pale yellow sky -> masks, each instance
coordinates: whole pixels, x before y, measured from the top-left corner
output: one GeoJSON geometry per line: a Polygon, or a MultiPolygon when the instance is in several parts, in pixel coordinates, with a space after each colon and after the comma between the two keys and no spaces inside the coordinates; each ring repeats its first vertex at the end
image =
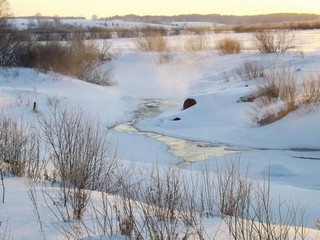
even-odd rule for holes
{"type": "Polygon", "coordinates": [[[218,1],[210,0],[113,0],[115,1],[107,0],[9,0],[10,5],[14,16],[28,16],[40,13],[45,16],[52,16],[56,15],[61,16],[82,16],[90,19],[94,13],[100,17],[107,17],[117,15],[133,14],[142,15],[168,15],[191,14],[193,13],[204,14],[216,13],[225,15],[229,14],[236,15],[248,15],[274,13],[313,13],[320,14],[320,0],[222,0],[218,1]]]}

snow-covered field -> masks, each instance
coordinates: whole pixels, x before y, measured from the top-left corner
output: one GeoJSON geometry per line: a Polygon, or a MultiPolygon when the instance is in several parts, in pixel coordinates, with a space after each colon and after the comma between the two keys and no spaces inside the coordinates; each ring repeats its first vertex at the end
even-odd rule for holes
{"type": "MultiPolygon", "coordinates": [[[[199,171],[203,166],[201,159],[205,159],[213,174],[217,166],[230,159],[238,159],[243,170],[249,165],[249,177],[259,180],[270,178],[272,197],[284,201],[297,203],[304,208],[307,227],[316,229],[315,222],[320,216],[320,126],[320,108],[301,109],[289,114],[279,121],[265,126],[257,126],[250,114],[254,103],[239,102],[240,97],[250,94],[256,90],[259,79],[244,81],[237,77],[234,70],[247,60],[261,63],[266,68],[288,66],[300,77],[316,74],[320,74],[320,30],[300,31],[295,33],[295,50],[282,54],[261,54],[252,47],[252,34],[218,34],[208,35],[208,41],[213,47],[216,40],[228,35],[244,41],[245,49],[241,54],[221,55],[212,48],[207,51],[193,52],[180,50],[170,52],[170,61],[165,64],[158,64],[159,53],[144,53],[133,51],[136,39],[111,39],[112,47],[119,54],[105,67],[112,67],[116,86],[102,87],[52,73],[42,73],[31,69],[9,68],[0,68],[0,103],[7,111],[28,121],[37,121],[37,115],[32,109],[33,102],[37,102],[38,110],[45,113],[50,105],[50,99],[54,98],[62,102],[78,105],[87,112],[97,115],[102,123],[110,130],[110,137],[117,147],[118,156],[124,164],[133,162],[146,169],[151,168],[156,162],[160,165],[174,165],[187,171],[199,171]],[[203,144],[194,160],[186,160],[170,151],[170,140],[166,142],[144,132],[157,133],[175,138],[199,141],[203,144]],[[131,133],[116,130],[115,126],[129,122],[136,116],[137,110],[156,99],[161,111],[154,116],[138,119],[134,124],[139,131],[131,133]],[[182,104],[186,98],[195,98],[197,105],[182,111],[182,104]],[[206,146],[223,148],[228,155],[214,154],[206,150],[206,146]]],[[[37,218],[25,187],[25,179],[13,178],[4,178],[6,189],[5,203],[0,203],[0,233],[3,226],[7,225],[13,239],[42,239],[37,218]]],[[[49,210],[41,209],[40,213],[43,220],[46,239],[65,239],[53,225],[49,210]]],[[[184,36],[168,38],[170,44],[175,47],[183,45],[184,36]]],[[[220,220],[214,219],[209,230],[215,233],[220,220]]],[[[310,231],[310,239],[315,239],[320,236],[319,231],[310,231]]],[[[45,207],[39,191],[39,206],[45,207]]],[[[226,234],[217,234],[217,239],[225,239],[226,234]]],[[[181,149],[186,153],[191,151],[187,145],[181,149]]],[[[227,232],[223,225],[219,230],[227,232]]]]}
{"type": "MultiPolygon", "coordinates": [[[[78,19],[62,19],[60,24],[66,25],[88,27],[93,27],[122,28],[128,28],[128,29],[132,28],[155,27],[162,27],[170,29],[174,27],[214,27],[224,25],[216,23],[208,22],[171,22],[159,24],[146,23],[140,22],[129,22],[121,20],[113,19],[115,20],[100,20],[78,19]]],[[[10,24],[14,24],[18,29],[27,29],[28,27],[37,25],[37,18],[15,18],[9,20],[10,24]]],[[[53,19],[48,19],[45,21],[53,22],[53,19]]]]}
{"type": "MultiPolygon", "coordinates": [[[[62,21],[61,19],[61,24],[74,26],[91,27],[108,27],[110,28],[115,27],[130,28],[139,27],[152,26],[153,24],[140,23],[136,22],[127,22],[120,20],[116,20],[104,21],[98,20],[78,19],[63,19],[62,21]]],[[[36,18],[16,18],[14,19],[10,19],[8,23],[13,24],[19,29],[26,29],[31,26],[32,27],[36,26],[38,21],[36,18]]],[[[46,19],[46,21],[53,22],[53,19],[46,19]]]]}

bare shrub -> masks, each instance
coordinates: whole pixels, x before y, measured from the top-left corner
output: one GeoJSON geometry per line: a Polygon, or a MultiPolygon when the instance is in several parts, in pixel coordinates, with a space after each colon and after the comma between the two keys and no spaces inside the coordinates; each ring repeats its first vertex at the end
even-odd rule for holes
{"type": "Polygon", "coordinates": [[[131,198],[123,198],[118,202],[121,204],[115,207],[117,211],[117,220],[120,234],[127,237],[132,237],[135,235],[140,236],[141,232],[140,233],[140,228],[135,225],[138,221],[136,218],[136,214],[134,214],[134,207],[135,205],[131,198]]]}
{"type": "MultiPolygon", "coordinates": [[[[160,27],[148,26],[144,26],[146,27],[139,28],[139,33],[145,36],[150,36],[154,35],[167,36],[168,34],[168,30],[166,28],[160,27]]],[[[129,31],[131,31],[130,29],[129,31]]]]}
{"type": "Polygon", "coordinates": [[[227,163],[226,164],[223,170],[220,166],[217,169],[217,179],[216,186],[218,193],[216,196],[216,205],[218,208],[218,212],[224,216],[234,216],[243,217],[245,213],[245,210],[250,201],[251,195],[251,188],[253,184],[253,181],[248,179],[247,175],[248,173],[248,168],[243,174],[240,170],[239,163],[235,160],[227,163]]]}
{"type": "Polygon", "coordinates": [[[320,230],[320,218],[318,218],[315,223],[316,228],[320,230]]]}
{"type": "MultiPolygon", "coordinates": [[[[276,98],[283,101],[289,105],[295,104],[295,101],[297,97],[297,79],[295,73],[295,72],[292,68],[283,66],[278,69],[272,68],[265,74],[262,89],[270,89],[268,88],[274,89],[270,92],[270,91],[263,91],[267,93],[269,92],[272,94],[269,95],[266,94],[263,96],[271,98],[276,98]],[[271,95],[276,92],[278,93],[273,96],[271,95]]],[[[270,102],[272,102],[271,99],[270,102]]]]}
{"type": "Polygon", "coordinates": [[[161,52],[158,57],[157,64],[162,65],[160,64],[165,64],[169,63],[172,59],[173,58],[171,54],[168,52],[161,52]]]}
{"type": "Polygon", "coordinates": [[[297,86],[296,82],[297,82],[296,76],[293,70],[289,67],[283,67],[277,70],[273,68],[265,74],[264,78],[264,82],[258,86],[258,91],[255,95],[255,105],[253,108],[253,116],[256,122],[260,125],[264,125],[269,124],[278,120],[284,117],[289,113],[296,110],[298,106],[297,100],[299,95],[297,86]],[[275,108],[270,104],[274,104],[278,102],[277,107],[279,108],[275,108]]]}
{"type": "Polygon", "coordinates": [[[258,92],[252,95],[255,100],[255,105],[253,108],[253,117],[259,125],[266,125],[281,119],[289,113],[294,111],[302,107],[307,107],[318,106],[320,101],[320,79],[318,75],[312,75],[303,78],[301,86],[297,85],[298,80],[294,71],[288,67],[283,67],[277,70],[273,68],[265,74],[263,83],[258,88],[258,92]]]}
{"type": "Polygon", "coordinates": [[[255,61],[245,60],[241,66],[236,68],[235,71],[236,75],[242,80],[245,81],[263,77],[265,74],[265,69],[263,65],[255,61]]]}
{"type": "Polygon", "coordinates": [[[23,50],[26,45],[25,41],[29,39],[17,39],[16,36],[16,31],[10,30],[6,30],[8,31],[0,31],[0,66],[18,66],[17,61],[18,60],[17,53],[19,53],[19,50],[23,50]]]}
{"type": "Polygon", "coordinates": [[[143,219],[145,219],[145,225],[136,232],[146,232],[150,239],[177,239],[177,230],[179,226],[179,212],[182,202],[181,190],[179,188],[179,173],[173,169],[165,170],[165,173],[160,173],[160,168],[156,168],[151,171],[147,181],[139,184],[138,194],[133,197],[140,201],[136,201],[137,204],[136,208],[143,219]]]}
{"type": "MultiPolygon", "coordinates": [[[[262,185],[248,178],[248,168],[241,172],[238,158],[217,168],[217,175],[212,174],[207,167],[198,175],[188,174],[177,168],[156,166],[149,171],[139,171],[139,176],[135,176],[137,172],[130,166],[116,179],[120,182],[120,186],[116,188],[117,195],[110,195],[105,192],[101,192],[101,199],[96,196],[91,203],[93,209],[92,224],[82,221],[63,223],[54,223],[55,227],[66,237],[72,239],[95,238],[99,239],[121,235],[129,239],[217,239],[215,234],[206,231],[206,227],[209,222],[204,223],[203,217],[217,217],[216,213],[222,214],[221,223],[226,223],[232,239],[304,239],[307,235],[304,223],[304,211],[290,203],[279,200],[279,208],[274,209],[275,203],[270,194],[270,184],[269,180],[262,185]]],[[[49,189],[59,194],[60,190],[49,189]]],[[[56,200],[55,205],[62,204],[56,200]]]]}
{"type": "Polygon", "coordinates": [[[197,194],[202,191],[197,191],[197,179],[188,175],[183,175],[180,169],[172,167],[164,167],[156,166],[149,172],[140,172],[138,179],[130,177],[134,175],[132,166],[123,171],[117,179],[120,183],[120,187],[116,187],[118,196],[112,196],[102,193],[102,204],[93,203],[95,216],[92,222],[92,227],[84,226],[87,230],[96,236],[101,236],[106,235],[110,237],[121,234],[128,238],[143,239],[186,239],[190,237],[199,237],[199,239],[210,238],[204,230],[201,220],[201,215],[196,211],[200,210],[197,194]]]}
{"type": "Polygon", "coordinates": [[[74,218],[81,219],[88,202],[90,194],[90,190],[97,189],[104,174],[111,174],[116,161],[112,152],[111,147],[106,138],[106,132],[100,128],[99,122],[95,121],[85,116],[79,108],[69,109],[67,107],[61,108],[55,107],[48,116],[41,116],[39,120],[47,143],[49,147],[48,151],[51,155],[51,159],[57,173],[62,197],[62,207],[68,208],[67,203],[71,205],[74,218]]]}
{"type": "Polygon", "coordinates": [[[222,54],[235,54],[240,53],[241,49],[242,49],[241,44],[239,40],[232,38],[226,37],[222,39],[218,41],[217,41],[216,45],[216,49],[222,54]]]}
{"type": "Polygon", "coordinates": [[[106,236],[110,237],[114,236],[118,234],[118,227],[119,227],[117,215],[116,208],[114,204],[114,201],[118,202],[118,199],[102,191],[101,194],[101,204],[97,205],[99,204],[92,203],[93,211],[94,215],[92,223],[93,227],[96,231],[90,230],[93,232],[97,235],[102,236],[106,236]],[[109,199],[112,198],[112,200],[109,199]]]}
{"type": "Polygon", "coordinates": [[[200,184],[202,185],[198,186],[193,186],[200,190],[200,204],[199,211],[202,217],[203,216],[210,217],[214,216],[215,213],[217,209],[216,208],[216,197],[215,199],[216,193],[216,187],[215,189],[216,184],[216,180],[215,175],[210,172],[208,167],[209,166],[205,165],[201,172],[200,179],[201,179],[200,184]]]}
{"type": "Polygon", "coordinates": [[[166,39],[161,35],[153,33],[151,33],[149,34],[144,36],[137,39],[136,42],[136,47],[137,51],[148,52],[163,52],[168,51],[168,43],[166,39]]]}
{"type": "Polygon", "coordinates": [[[68,45],[68,49],[71,53],[70,58],[71,56],[71,63],[69,63],[69,68],[66,72],[67,75],[70,75],[78,77],[79,79],[83,79],[86,74],[94,69],[98,64],[104,60],[104,57],[100,50],[98,50],[98,47],[93,43],[85,43],[85,42],[81,40],[75,39],[68,45]]]}
{"type": "Polygon", "coordinates": [[[107,41],[103,41],[101,45],[101,47],[97,46],[98,45],[93,45],[93,46],[96,50],[96,54],[98,57],[100,61],[110,61],[112,57],[111,51],[111,43],[107,41]]]}
{"type": "Polygon", "coordinates": [[[295,37],[293,33],[291,31],[287,30],[263,30],[265,31],[261,31],[254,34],[254,44],[257,49],[262,53],[283,53],[295,48],[293,44],[294,39],[295,37]]]}
{"type": "Polygon", "coordinates": [[[26,126],[19,123],[7,116],[3,114],[0,124],[0,162],[2,166],[6,166],[4,170],[14,175],[19,177],[26,176],[30,178],[35,180],[41,178],[41,172],[44,168],[45,163],[40,158],[40,147],[39,136],[35,130],[30,126],[26,126]]]}
{"type": "Polygon", "coordinates": [[[279,200],[277,205],[279,209],[274,209],[273,205],[275,200],[270,197],[270,180],[269,180],[261,185],[257,183],[251,191],[252,197],[244,209],[244,215],[240,216],[234,215],[233,217],[229,217],[225,219],[229,229],[229,232],[233,238],[242,240],[257,239],[285,240],[290,239],[306,239],[307,235],[304,219],[304,210],[298,206],[279,200]]]}
{"type": "Polygon", "coordinates": [[[85,73],[82,79],[87,82],[94,84],[96,84],[102,86],[111,86],[115,85],[115,82],[113,80],[113,76],[112,69],[101,70],[99,69],[94,69],[85,73]]]}
{"type": "Polygon", "coordinates": [[[179,169],[172,167],[167,168],[165,167],[156,166],[148,173],[141,173],[142,180],[134,182],[127,178],[122,182],[123,189],[121,193],[121,204],[117,206],[119,228],[124,235],[141,239],[186,239],[191,233],[195,234],[200,233],[199,219],[196,214],[195,191],[190,190],[191,182],[184,177],[179,169]]]}
{"type": "Polygon", "coordinates": [[[10,5],[8,0],[0,0],[0,28],[2,28],[6,26],[7,24],[7,18],[11,16],[11,14],[10,5]]]}
{"type": "Polygon", "coordinates": [[[56,95],[57,96],[48,96],[47,101],[47,105],[50,107],[55,107],[60,103],[61,99],[56,95]]]}
{"type": "MultiPolygon", "coordinates": [[[[39,69],[43,71],[54,71],[60,73],[64,73],[66,74],[69,67],[65,63],[67,62],[72,63],[72,56],[70,53],[67,45],[64,45],[59,42],[48,42],[44,44],[41,44],[30,42],[30,47],[25,49],[26,53],[19,57],[19,59],[23,59],[25,61],[18,64],[24,65],[31,64],[33,61],[33,66],[29,67],[34,67],[39,69]],[[23,57],[28,55],[29,59],[23,57]],[[35,56],[32,55],[35,54],[35,56]]],[[[19,53],[22,54],[23,52],[19,53]]]]}
{"type": "Polygon", "coordinates": [[[225,71],[220,71],[219,73],[221,81],[225,83],[228,83],[229,82],[231,78],[230,73],[224,70],[225,71]]]}
{"type": "Polygon", "coordinates": [[[45,239],[44,231],[43,222],[41,218],[39,206],[38,201],[37,191],[36,186],[35,184],[31,182],[27,182],[25,186],[32,204],[33,206],[33,211],[36,216],[37,221],[39,224],[40,229],[43,239],[45,239]]]}
{"type": "Polygon", "coordinates": [[[303,80],[302,87],[302,100],[303,104],[310,105],[320,105],[320,76],[319,74],[317,75],[310,75],[303,80]]]}
{"type": "Polygon", "coordinates": [[[0,228],[1,226],[0,233],[0,239],[3,240],[8,240],[12,239],[13,240],[14,238],[10,228],[9,222],[8,220],[4,222],[1,222],[0,228]]]}
{"type": "Polygon", "coordinates": [[[199,32],[199,33],[194,35],[187,39],[185,45],[185,49],[189,51],[200,51],[207,50],[208,48],[208,40],[205,32],[199,32]]]}
{"type": "Polygon", "coordinates": [[[239,161],[235,161],[227,162],[224,169],[217,167],[217,187],[218,191],[217,206],[220,212],[224,216],[224,220],[228,227],[230,234],[233,239],[245,240],[258,239],[305,239],[307,235],[304,219],[304,209],[294,204],[283,201],[279,198],[279,202],[275,203],[271,196],[270,179],[264,180],[261,185],[258,181],[249,178],[247,174],[249,166],[242,172],[240,172],[239,161]],[[274,206],[278,206],[278,209],[274,209],[274,206]]]}

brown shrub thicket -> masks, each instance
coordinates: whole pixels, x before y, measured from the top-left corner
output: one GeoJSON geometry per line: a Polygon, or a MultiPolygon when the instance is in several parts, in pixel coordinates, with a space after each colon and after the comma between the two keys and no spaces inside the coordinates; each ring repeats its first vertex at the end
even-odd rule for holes
{"type": "Polygon", "coordinates": [[[242,46],[241,48],[241,44],[239,40],[232,38],[227,37],[220,40],[216,43],[216,49],[222,54],[235,54],[240,53],[242,46]]]}
{"type": "Polygon", "coordinates": [[[91,42],[85,43],[81,38],[77,38],[72,41],[66,42],[57,42],[53,41],[47,42],[37,42],[26,39],[23,41],[15,39],[16,35],[12,31],[4,35],[0,42],[0,66],[11,66],[20,67],[35,68],[41,71],[53,71],[65,75],[73,76],[73,77],[93,83],[103,85],[112,85],[113,83],[109,69],[105,72],[98,72],[94,70],[104,62],[111,59],[111,55],[109,51],[111,45],[107,42],[104,42],[101,47],[91,42]]]}
{"type": "Polygon", "coordinates": [[[263,83],[258,86],[258,91],[254,95],[255,101],[255,105],[253,108],[253,115],[256,122],[260,125],[265,125],[279,120],[284,117],[289,113],[296,110],[298,107],[297,98],[298,96],[297,79],[295,72],[291,68],[287,67],[283,67],[279,69],[272,69],[265,73],[263,83]],[[280,103],[276,109],[271,106],[276,103],[280,103]]]}
{"type": "Polygon", "coordinates": [[[139,38],[136,41],[136,47],[137,51],[148,52],[164,52],[168,51],[168,42],[166,39],[166,38],[159,34],[155,33],[151,33],[139,38]]]}
{"type": "Polygon", "coordinates": [[[250,32],[257,32],[275,30],[306,30],[310,29],[311,30],[320,28],[320,21],[307,21],[303,22],[297,22],[277,23],[271,24],[251,25],[239,25],[232,27],[219,27],[220,32],[221,31],[223,30],[228,31],[232,30],[237,33],[250,32]]]}
{"type": "MultiPolygon", "coordinates": [[[[315,74],[303,77],[299,80],[294,70],[289,67],[283,67],[276,70],[274,68],[265,73],[263,77],[263,82],[258,86],[258,90],[254,94],[250,95],[250,101],[254,101],[255,104],[253,108],[253,116],[256,122],[260,125],[265,125],[279,120],[284,117],[289,113],[299,109],[309,109],[320,105],[320,79],[319,74],[315,74]]],[[[249,99],[248,97],[242,99],[249,99]]]]}

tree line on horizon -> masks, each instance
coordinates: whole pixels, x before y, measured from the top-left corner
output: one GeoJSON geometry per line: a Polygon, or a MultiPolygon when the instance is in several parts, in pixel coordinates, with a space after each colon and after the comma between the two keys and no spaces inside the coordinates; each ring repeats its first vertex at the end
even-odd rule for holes
{"type": "Polygon", "coordinates": [[[141,16],[132,14],[121,16],[118,15],[111,17],[101,19],[121,19],[127,21],[133,21],[154,23],[169,22],[212,22],[224,24],[248,24],[263,23],[267,24],[270,23],[289,22],[312,21],[316,21],[320,20],[320,14],[312,14],[290,13],[276,13],[272,14],[250,15],[244,15],[240,16],[236,15],[207,14],[186,14],[170,16],[158,15],[147,15],[141,16]]]}

